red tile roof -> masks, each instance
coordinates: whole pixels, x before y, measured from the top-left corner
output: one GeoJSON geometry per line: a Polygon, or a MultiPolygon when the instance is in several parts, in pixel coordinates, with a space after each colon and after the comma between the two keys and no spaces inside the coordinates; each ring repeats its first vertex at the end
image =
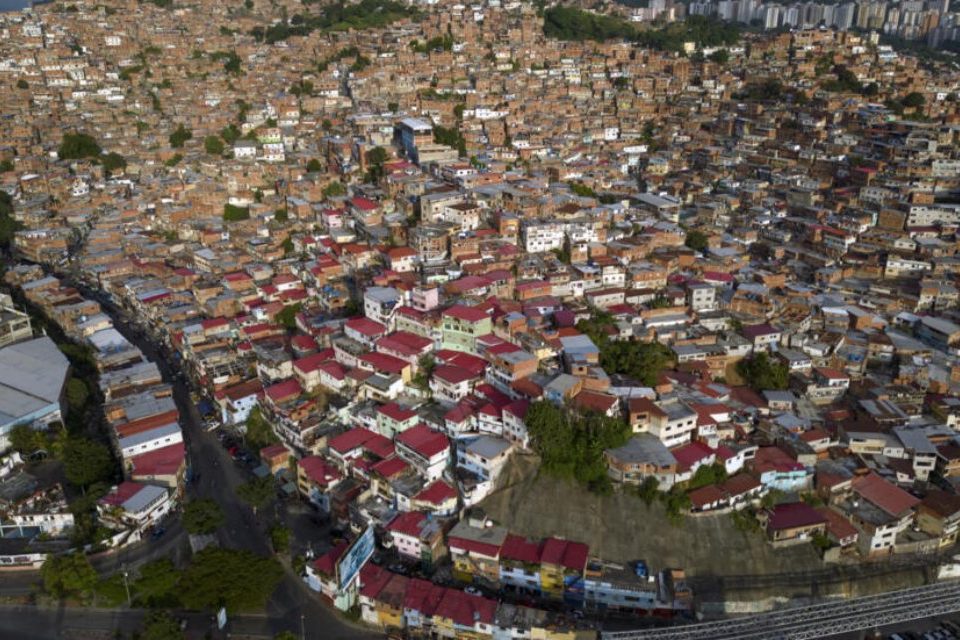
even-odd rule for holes
{"type": "Polygon", "coordinates": [[[679,468],[685,470],[693,468],[695,464],[705,460],[716,453],[714,450],[704,443],[699,441],[694,441],[671,451],[678,463],[679,468]]]}
{"type": "Polygon", "coordinates": [[[179,471],[185,460],[185,445],[181,442],[128,458],[127,462],[132,468],[131,477],[141,477],[174,475],[179,471]]]}
{"type": "Polygon", "coordinates": [[[471,379],[477,378],[479,375],[459,367],[444,365],[435,367],[432,375],[440,380],[450,384],[459,384],[471,379]]]}
{"type": "Polygon", "coordinates": [[[126,502],[145,488],[147,485],[136,482],[124,481],[112,489],[98,501],[102,504],[120,507],[126,502]]]}
{"type": "Polygon", "coordinates": [[[401,359],[384,353],[371,352],[360,357],[359,360],[369,365],[376,371],[381,372],[385,372],[399,375],[411,364],[406,361],[401,359]]]}
{"type": "Polygon", "coordinates": [[[874,505],[893,517],[900,517],[920,503],[919,499],[893,484],[887,481],[872,471],[870,474],[854,479],[852,483],[852,489],[863,499],[874,505]]]}
{"type": "Polygon", "coordinates": [[[316,484],[320,486],[327,486],[338,480],[342,477],[340,471],[326,460],[319,456],[308,456],[299,460],[297,464],[304,472],[307,477],[316,484]]]}
{"type": "Polygon", "coordinates": [[[378,462],[371,467],[370,471],[376,473],[385,479],[389,479],[405,473],[410,467],[405,461],[398,457],[392,457],[378,462]]]}
{"type": "Polygon", "coordinates": [[[585,543],[574,542],[552,538],[548,538],[544,541],[541,551],[540,561],[547,564],[560,565],[566,568],[582,572],[585,568],[589,551],[589,547],[585,543]]]}
{"type": "Polygon", "coordinates": [[[404,422],[418,415],[417,412],[401,406],[394,402],[393,402],[378,407],[378,412],[391,419],[397,422],[404,422]]]}
{"type": "Polygon", "coordinates": [[[429,428],[427,425],[421,423],[397,435],[396,442],[403,445],[422,456],[428,459],[444,451],[449,449],[449,441],[446,436],[439,432],[429,428]]]}
{"type": "Polygon", "coordinates": [[[458,625],[473,628],[478,622],[488,624],[493,622],[497,607],[497,602],[481,596],[471,595],[456,589],[446,589],[435,611],[434,616],[451,620],[458,625]]]}
{"type": "Polygon", "coordinates": [[[528,540],[524,537],[512,534],[508,534],[505,539],[501,549],[501,557],[502,559],[533,564],[539,564],[540,560],[540,544],[528,540]]]}
{"type": "Polygon", "coordinates": [[[767,530],[779,530],[803,527],[826,523],[826,518],[812,507],[802,502],[779,504],[773,508],[767,523],[767,530]]]}
{"type": "Polygon", "coordinates": [[[333,438],[328,441],[328,447],[342,454],[345,454],[361,447],[370,440],[381,436],[369,430],[362,427],[356,427],[341,434],[333,438]]]}
{"type": "Polygon", "coordinates": [[[365,317],[356,317],[349,320],[345,323],[345,328],[353,330],[365,336],[372,337],[380,336],[386,333],[386,327],[380,323],[365,317]]]}
{"type": "Polygon", "coordinates": [[[708,485],[693,490],[689,492],[688,496],[690,500],[692,507],[700,509],[707,505],[718,502],[723,499],[724,493],[720,488],[714,485],[708,485]]]}
{"type": "Polygon", "coordinates": [[[439,505],[458,496],[456,489],[442,480],[436,480],[425,488],[413,498],[415,500],[435,505],[439,505]]]}
{"type": "Polygon", "coordinates": [[[406,512],[398,515],[386,526],[387,530],[391,532],[403,534],[414,537],[419,537],[423,524],[426,520],[426,515],[420,512],[406,512]]]}
{"type": "Polygon", "coordinates": [[[292,378],[287,380],[277,383],[265,389],[265,393],[273,402],[281,402],[285,399],[298,396],[302,393],[302,388],[298,380],[292,378]]]}
{"type": "Polygon", "coordinates": [[[376,599],[382,590],[395,574],[393,574],[385,569],[370,562],[363,564],[360,573],[361,595],[368,598],[376,599]]]}
{"type": "Polygon", "coordinates": [[[485,359],[463,352],[447,349],[443,349],[435,353],[438,363],[449,365],[467,370],[475,375],[481,375],[485,370],[488,363],[485,359]]]}
{"type": "Polygon", "coordinates": [[[314,561],[313,567],[316,572],[326,576],[331,577],[335,575],[336,565],[347,549],[350,543],[343,541],[334,547],[314,561]]]}
{"type": "Polygon", "coordinates": [[[442,315],[458,319],[467,322],[475,323],[490,317],[483,311],[474,307],[457,304],[445,310],[442,315]]]}

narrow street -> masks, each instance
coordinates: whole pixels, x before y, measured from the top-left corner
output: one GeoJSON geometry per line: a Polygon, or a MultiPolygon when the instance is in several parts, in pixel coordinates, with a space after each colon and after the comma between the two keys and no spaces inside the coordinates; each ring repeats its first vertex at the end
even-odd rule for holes
{"type": "MultiPolygon", "coordinates": [[[[115,327],[149,359],[156,362],[166,381],[172,384],[173,396],[179,410],[188,462],[196,479],[187,486],[189,496],[213,499],[222,507],[226,522],[219,532],[219,541],[222,547],[248,550],[263,555],[273,553],[267,538],[268,519],[254,516],[252,509],[237,497],[236,488],[248,479],[234,463],[212,433],[206,431],[187,384],[173,367],[172,360],[166,350],[158,347],[140,328],[133,325],[101,292],[79,286],[85,296],[98,300],[113,320],[115,327]]],[[[374,633],[342,620],[337,613],[320,602],[318,597],[289,569],[267,605],[266,627],[273,633],[286,630],[300,634],[302,621],[305,638],[342,639],[347,640],[378,637],[374,633]]],[[[179,539],[185,541],[178,524],[176,531],[172,527],[164,536],[170,537],[165,544],[162,539],[148,544],[156,544],[163,548],[179,539]]],[[[150,558],[157,552],[149,550],[150,558]]]]}

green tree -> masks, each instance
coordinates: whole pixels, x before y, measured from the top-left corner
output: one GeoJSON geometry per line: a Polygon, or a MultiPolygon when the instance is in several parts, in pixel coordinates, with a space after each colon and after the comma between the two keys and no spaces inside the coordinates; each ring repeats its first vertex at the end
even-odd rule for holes
{"type": "Polygon", "coordinates": [[[688,489],[694,489],[710,485],[720,484],[727,479],[727,474],[725,466],[719,462],[711,465],[701,465],[694,474],[688,484],[688,489]]]}
{"type": "Polygon", "coordinates": [[[48,444],[45,434],[41,431],[27,424],[20,424],[13,427],[8,434],[8,440],[12,449],[24,455],[29,455],[39,450],[47,448],[48,444]]]}
{"type": "Polygon", "coordinates": [[[267,506],[275,497],[275,482],[273,476],[268,476],[260,478],[255,478],[238,487],[236,493],[239,498],[251,506],[255,514],[261,509],[267,506]]]}
{"type": "Polygon", "coordinates": [[[139,571],[139,575],[131,586],[135,601],[142,605],[150,607],[171,607],[179,605],[178,584],[181,577],[181,572],[177,570],[172,561],[166,558],[162,558],[148,563],[142,566],[139,571]]]}
{"type": "Polygon", "coordinates": [[[95,571],[84,554],[78,552],[59,556],[54,555],[48,556],[41,568],[41,577],[43,581],[44,590],[56,598],[79,597],[84,598],[91,594],[98,582],[98,577],[95,571]]]}
{"type": "Polygon", "coordinates": [[[84,489],[97,482],[109,480],[115,470],[114,460],[109,448],[102,444],[79,436],[71,436],[64,445],[63,456],[64,473],[68,481],[75,485],[84,489]]]}
{"type": "Polygon", "coordinates": [[[325,198],[342,196],[346,194],[346,189],[343,184],[338,181],[333,181],[324,188],[322,192],[325,198]]]}
{"type": "Polygon", "coordinates": [[[291,532],[288,527],[279,524],[272,526],[269,532],[271,543],[275,552],[278,553],[283,553],[289,550],[290,544],[290,538],[291,532]]]}
{"type": "Polygon", "coordinates": [[[606,468],[602,456],[604,450],[621,446],[629,439],[631,431],[628,425],[621,420],[596,413],[579,414],[545,401],[539,401],[531,405],[526,416],[526,421],[533,447],[541,457],[544,471],[556,476],[577,481],[592,491],[603,494],[611,490],[606,468]]]}
{"type": "Polygon", "coordinates": [[[228,144],[232,145],[241,138],[241,133],[237,126],[232,123],[220,130],[220,137],[228,144]]]}
{"type": "Polygon", "coordinates": [[[686,234],[685,244],[687,247],[699,252],[702,252],[706,250],[708,246],[708,236],[700,230],[689,230],[686,234]]]}
{"type": "Polygon", "coordinates": [[[708,59],[715,63],[722,65],[725,65],[729,60],[730,55],[728,49],[722,48],[711,53],[708,57],[708,59]]]}
{"type": "Polygon", "coordinates": [[[212,610],[224,605],[229,612],[257,610],[262,608],[282,578],[284,570],[275,559],[262,557],[247,551],[207,547],[196,554],[183,574],[179,584],[179,591],[183,603],[187,608],[212,610]]]}
{"type": "Polygon", "coordinates": [[[223,140],[219,137],[215,135],[210,135],[205,137],[204,142],[204,147],[207,154],[219,156],[223,154],[225,147],[223,140]]]}
{"type": "Polygon", "coordinates": [[[22,90],[30,88],[28,83],[25,79],[21,78],[19,79],[18,79],[16,84],[17,88],[22,90]]]}
{"type": "Polygon", "coordinates": [[[319,160],[315,158],[311,158],[308,162],[305,169],[309,172],[318,172],[322,170],[322,166],[319,160]]]}
{"type": "Polygon", "coordinates": [[[425,354],[419,358],[418,363],[417,372],[412,381],[417,388],[424,392],[429,392],[429,381],[436,366],[436,362],[434,358],[431,354],[425,354]]]}
{"type": "Polygon", "coordinates": [[[379,181],[384,176],[384,164],[388,157],[386,150],[382,147],[378,146],[368,151],[366,157],[369,168],[369,172],[373,182],[379,181]]]}
{"type": "Polygon", "coordinates": [[[179,626],[178,622],[166,612],[160,611],[151,611],[147,615],[144,621],[144,625],[143,630],[140,636],[140,640],[179,640],[185,637],[179,626]]]}
{"type": "Polygon", "coordinates": [[[925,99],[922,93],[916,92],[911,92],[904,97],[901,101],[904,107],[919,109],[925,105],[925,99]]]}
{"type": "Polygon", "coordinates": [[[244,438],[247,444],[252,448],[257,451],[272,444],[279,442],[279,438],[277,437],[268,421],[264,418],[259,406],[254,406],[250,412],[245,423],[245,433],[244,438]]]}
{"type": "MultiPolygon", "coordinates": [[[[278,222],[287,222],[289,219],[288,209],[284,208],[277,208],[274,213],[274,219],[278,222]]],[[[293,248],[291,239],[289,236],[283,240],[283,246],[286,253],[292,252],[293,248]],[[287,243],[289,243],[290,251],[287,251],[287,243]]]]}
{"type": "Polygon", "coordinates": [[[182,519],[184,527],[190,534],[203,535],[212,534],[223,525],[225,519],[223,511],[215,501],[210,499],[194,499],[187,502],[184,506],[182,519]]]}
{"type": "Polygon", "coordinates": [[[169,167],[173,167],[177,165],[182,161],[183,157],[181,154],[177,153],[165,162],[165,166],[169,167]]]}
{"type": "MultiPolygon", "coordinates": [[[[289,236],[282,241],[281,246],[284,252],[284,257],[291,255],[295,250],[294,244],[292,238],[289,236]]],[[[287,217],[284,211],[282,219],[278,217],[277,220],[283,222],[287,221],[287,217]]],[[[295,321],[290,328],[295,328],[295,321]]]]}
{"type": "Polygon", "coordinates": [[[111,152],[101,157],[101,164],[108,175],[123,171],[127,165],[126,159],[118,153],[114,152],[111,152]]]}
{"type": "Polygon", "coordinates": [[[590,187],[580,182],[572,181],[567,183],[570,188],[577,196],[584,197],[597,198],[597,192],[590,187]]]}
{"type": "Polygon", "coordinates": [[[12,243],[16,232],[22,228],[22,224],[13,217],[14,211],[13,199],[7,191],[0,190],[0,246],[7,250],[12,243]]]}
{"type": "Polygon", "coordinates": [[[92,136],[84,133],[66,133],[63,137],[62,141],[58,149],[58,157],[64,160],[90,158],[97,158],[101,153],[101,147],[92,136]]]}
{"type": "Polygon", "coordinates": [[[770,390],[782,390],[787,388],[789,383],[789,370],[787,364],[771,359],[766,352],[760,352],[737,363],[737,372],[747,383],[750,387],[757,391],[770,390]]]}
{"type": "Polygon", "coordinates": [[[685,514],[689,512],[691,505],[690,498],[686,492],[678,489],[663,494],[662,498],[665,508],[668,520],[672,525],[677,526],[681,524],[685,514]]]}
{"type": "Polygon", "coordinates": [[[639,498],[649,507],[656,499],[659,493],[659,482],[654,476],[649,476],[637,487],[636,491],[639,498]]]}
{"type": "Polygon", "coordinates": [[[292,305],[287,305],[277,314],[276,319],[277,322],[285,327],[288,331],[292,331],[296,329],[296,315],[301,310],[302,306],[299,302],[292,305]]]}
{"type": "Polygon", "coordinates": [[[241,207],[227,203],[224,205],[223,212],[223,220],[227,222],[240,221],[249,220],[250,217],[249,212],[249,208],[241,207]]]}
{"type": "Polygon", "coordinates": [[[84,380],[74,377],[70,377],[66,386],[66,397],[68,405],[70,411],[77,412],[84,412],[89,398],[89,389],[84,380]]]}
{"type": "Polygon", "coordinates": [[[172,147],[177,148],[182,148],[188,140],[192,139],[193,135],[191,130],[185,128],[182,123],[169,135],[169,142],[172,147]]]}

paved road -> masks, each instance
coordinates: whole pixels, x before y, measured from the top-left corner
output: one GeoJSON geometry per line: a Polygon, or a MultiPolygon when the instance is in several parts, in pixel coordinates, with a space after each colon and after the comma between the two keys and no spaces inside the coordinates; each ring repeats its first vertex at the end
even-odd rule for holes
{"type": "MultiPolygon", "coordinates": [[[[174,399],[179,409],[189,464],[199,479],[187,487],[192,496],[213,499],[223,508],[226,522],[218,534],[220,544],[226,548],[245,549],[263,555],[271,553],[264,519],[255,517],[251,509],[237,497],[234,490],[248,479],[235,464],[214,436],[203,428],[201,418],[190,396],[190,390],[186,383],[177,378],[171,355],[157,345],[137,327],[131,325],[120,311],[100,292],[79,286],[86,296],[99,300],[113,319],[116,328],[142,351],[147,358],[157,363],[165,379],[172,383],[174,399]]],[[[266,625],[274,633],[283,630],[300,632],[302,616],[307,638],[352,640],[379,636],[363,628],[349,624],[319,600],[296,575],[289,570],[268,603],[266,625]]]]}
{"type": "MultiPolygon", "coordinates": [[[[147,612],[142,610],[97,609],[93,608],[47,608],[19,605],[0,605],[0,638],[16,638],[20,640],[46,640],[52,638],[67,640],[88,640],[114,638],[117,631],[128,634],[141,629],[143,620],[147,612]]],[[[223,632],[216,631],[212,615],[192,612],[172,612],[175,619],[187,621],[186,634],[188,638],[203,638],[207,633],[222,637],[229,633],[231,638],[273,638],[274,631],[267,616],[248,615],[232,616],[223,632]]],[[[307,637],[322,637],[318,633],[305,629],[307,637]]]]}
{"type": "MultiPolygon", "coordinates": [[[[164,523],[166,531],[159,539],[149,538],[114,552],[104,552],[89,556],[92,565],[100,574],[109,575],[115,573],[123,568],[133,569],[153,560],[167,558],[176,563],[186,558],[189,551],[187,540],[179,520],[172,518],[164,523]]],[[[34,570],[6,570],[0,573],[0,596],[7,597],[24,596],[36,591],[40,583],[39,572],[34,570]]]]}
{"type": "Polygon", "coordinates": [[[960,581],[951,581],[864,597],[847,599],[794,608],[753,616],[735,618],[717,622],[694,624],[663,629],[626,632],[602,632],[602,640],[806,640],[822,638],[931,618],[960,611],[960,581]]]}

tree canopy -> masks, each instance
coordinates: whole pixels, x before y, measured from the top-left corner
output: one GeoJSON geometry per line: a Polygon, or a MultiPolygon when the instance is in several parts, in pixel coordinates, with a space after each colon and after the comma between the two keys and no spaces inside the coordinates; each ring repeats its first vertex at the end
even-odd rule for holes
{"type": "Polygon", "coordinates": [[[63,456],[64,472],[68,481],[79,487],[85,488],[97,482],[110,479],[115,469],[114,459],[108,447],[100,443],[78,436],[71,436],[64,445],[63,456]]]}
{"type": "Polygon", "coordinates": [[[258,451],[263,448],[272,444],[279,442],[279,440],[268,421],[263,417],[262,412],[259,406],[254,406],[251,410],[245,423],[246,430],[244,438],[247,444],[253,449],[258,451]]]}
{"type": "Polygon", "coordinates": [[[109,174],[124,170],[127,165],[127,161],[123,156],[115,152],[111,152],[104,155],[100,158],[104,170],[109,174]]]}
{"type": "Polygon", "coordinates": [[[13,217],[14,206],[12,197],[6,191],[0,190],[0,247],[7,249],[12,244],[15,233],[22,228],[22,224],[13,217]]]}
{"type": "MultiPolygon", "coordinates": [[[[256,27],[250,33],[258,40],[270,44],[284,40],[292,36],[305,36],[314,31],[333,31],[360,30],[383,27],[405,18],[416,20],[419,15],[418,11],[394,0],[361,0],[353,5],[342,1],[325,6],[316,14],[296,14],[288,20],[284,20],[266,28],[256,27]]],[[[319,0],[304,0],[304,4],[310,4],[319,0]]]]}
{"type": "Polygon", "coordinates": [[[343,184],[338,181],[334,181],[329,184],[323,189],[323,193],[324,197],[332,197],[341,196],[346,194],[346,189],[343,184]]]}
{"type": "Polygon", "coordinates": [[[178,125],[177,129],[172,132],[169,137],[169,142],[172,147],[177,148],[182,148],[188,140],[192,139],[193,135],[191,130],[185,128],[182,123],[178,125]]]}
{"type": "Polygon", "coordinates": [[[600,364],[607,373],[618,373],[626,375],[648,386],[655,385],[662,370],[673,364],[674,358],[672,351],[664,345],[657,342],[645,343],[632,340],[615,341],[610,339],[610,332],[614,325],[613,320],[609,313],[598,310],[589,320],[581,320],[576,328],[588,336],[600,350],[600,364]]]}
{"type": "MultiPolygon", "coordinates": [[[[296,330],[296,315],[302,308],[302,303],[295,303],[297,304],[287,305],[276,315],[276,321],[290,331],[296,330]]],[[[289,242],[289,247],[290,251],[287,251],[287,246],[284,244],[285,254],[293,251],[292,241],[288,237],[284,242],[289,242]]]]}
{"type": "Polygon", "coordinates": [[[179,640],[185,637],[179,626],[178,622],[167,612],[159,611],[151,611],[147,615],[144,621],[143,632],[139,635],[140,640],[179,640]]]}
{"type": "MultiPolygon", "coordinates": [[[[648,48],[666,51],[682,52],[686,42],[693,42],[700,48],[724,47],[736,44],[740,39],[741,34],[738,26],[712,18],[696,15],[689,16],[686,20],[675,22],[659,28],[641,30],[622,18],[590,12],[564,5],[557,5],[544,10],[544,32],[547,37],[563,40],[584,41],[630,40],[648,48]]],[[[723,55],[718,53],[716,61],[722,63],[726,61],[723,55]]]]}
{"type": "Polygon", "coordinates": [[[212,499],[194,499],[187,502],[184,506],[182,519],[184,527],[191,534],[205,535],[214,533],[224,523],[224,514],[222,508],[212,499]]]}
{"type": "Polygon", "coordinates": [[[703,252],[708,246],[708,236],[701,231],[693,229],[688,231],[686,234],[685,244],[687,247],[699,252],[703,252]]]}
{"type": "Polygon", "coordinates": [[[229,612],[261,609],[283,577],[283,569],[275,559],[262,557],[248,551],[208,547],[196,554],[179,581],[180,598],[186,607],[194,609],[215,609],[224,605],[229,612]]]}
{"type": "Polygon", "coordinates": [[[73,597],[85,597],[91,593],[96,586],[98,577],[85,555],[79,552],[66,555],[49,555],[40,569],[45,591],[58,598],[73,597]]]}
{"type": "Polygon", "coordinates": [[[275,482],[273,476],[260,477],[255,478],[238,487],[236,493],[239,498],[251,506],[255,513],[260,509],[268,505],[275,498],[275,482]]]}
{"type": "Polygon", "coordinates": [[[204,140],[204,148],[207,153],[213,155],[222,155],[225,149],[224,141],[219,136],[213,135],[209,135],[204,140]]]}
{"type": "Polygon", "coordinates": [[[150,607],[162,607],[175,606],[179,603],[177,586],[180,579],[181,573],[168,558],[162,558],[148,563],[142,566],[139,571],[139,575],[130,587],[135,601],[140,604],[150,607]]]}
{"type": "Polygon", "coordinates": [[[550,474],[574,480],[599,493],[610,491],[610,483],[602,457],[604,449],[622,446],[629,439],[631,430],[624,421],[595,413],[579,414],[545,401],[540,401],[531,405],[526,416],[526,422],[533,446],[542,459],[543,469],[550,474]]]}
{"type": "Polygon", "coordinates": [[[249,212],[249,208],[245,207],[241,207],[227,203],[224,205],[223,214],[223,220],[227,222],[249,220],[250,217],[249,212]]]}
{"type": "Polygon", "coordinates": [[[95,158],[99,156],[102,151],[100,146],[94,138],[86,133],[65,133],[58,149],[58,157],[65,160],[89,158],[95,158]]]}
{"type": "Polygon", "coordinates": [[[754,354],[751,358],[746,358],[737,363],[737,373],[744,378],[748,385],[755,390],[759,391],[768,390],[782,390],[787,388],[789,381],[789,369],[786,364],[772,359],[764,352],[754,354]]]}

